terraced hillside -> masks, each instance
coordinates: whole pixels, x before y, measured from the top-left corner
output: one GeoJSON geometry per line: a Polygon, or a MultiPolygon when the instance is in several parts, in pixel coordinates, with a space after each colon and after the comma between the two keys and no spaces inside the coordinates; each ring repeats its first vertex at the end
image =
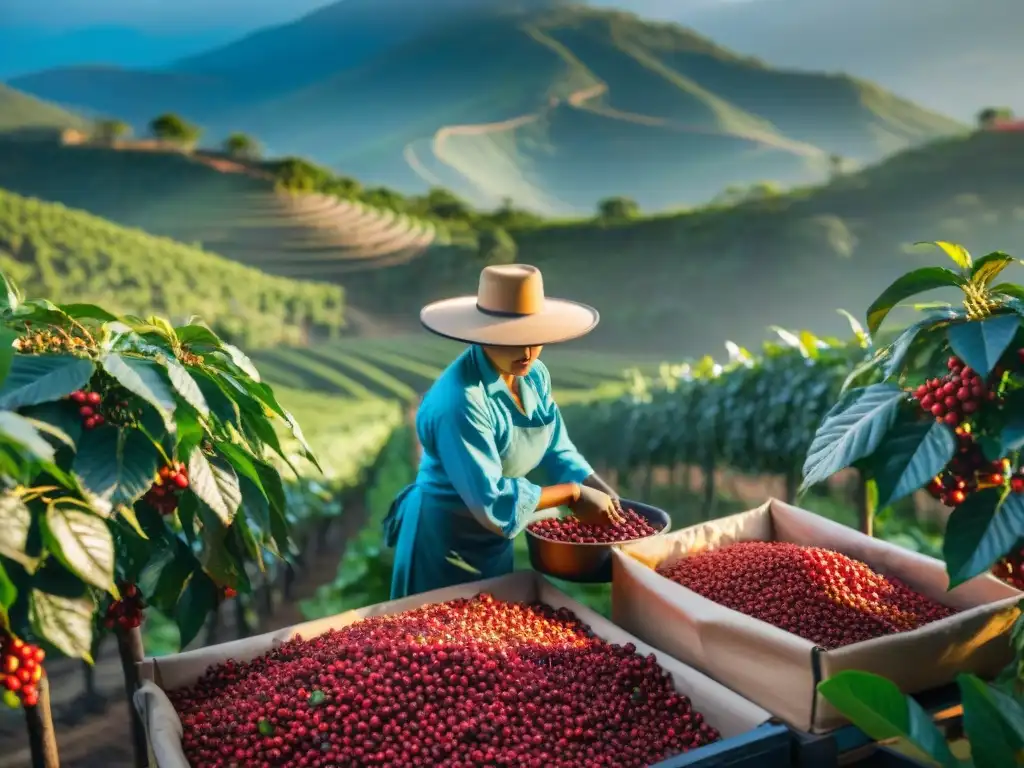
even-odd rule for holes
{"type": "Polygon", "coordinates": [[[270,178],[239,165],[175,152],[138,151],[88,146],[65,146],[44,142],[0,142],[0,186],[22,194],[85,210],[120,224],[193,244],[278,275],[330,281],[350,272],[396,265],[415,259],[439,238],[435,224],[352,201],[320,195],[294,195],[276,190],[270,178]]]}
{"type": "Polygon", "coordinates": [[[262,30],[239,41],[157,71],[69,68],[17,78],[15,84],[37,95],[121,116],[141,128],[153,115],[173,108],[217,137],[242,125],[276,151],[307,156],[369,182],[409,191],[440,183],[480,206],[491,207],[510,196],[517,205],[565,215],[591,211],[599,198],[627,194],[649,209],[704,202],[728,186],[766,180],[800,184],[824,177],[832,153],[861,163],[964,127],[866,83],[849,77],[777,70],[721,47],[682,27],[647,22],[627,13],[602,11],[556,0],[439,0],[427,9],[412,0],[339,1],[292,23],[262,30]]]}
{"type": "MultiPolygon", "coordinates": [[[[381,339],[350,339],[308,348],[278,348],[262,350],[253,355],[254,362],[268,381],[291,390],[303,390],[359,399],[378,397],[414,401],[462,350],[464,345],[421,332],[420,334],[381,339]]],[[[627,372],[632,368],[647,374],[657,373],[660,362],[635,360],[623,355],[593,353],[567,347],[550,347],[543,352],[543,359],[551,372],[554,386],[560,402],[599,396],[624,389],[628,380],[627,372]]]]}
{"type": "Polygon", "coordinates": [[[231,340],[248,347],[284,343],[302,343],[318,337],[337,336],[344,326],[344,295],[340,286],[274,277],[199,249],[120,226],[95,216],[58,205],[16,195],[0,188],[0,270],[21,286],[28,296],[49,296],[62,303],[101,303],[117,311],[146,316],[155,311],[181,323],[195,314],[231,340]]]}

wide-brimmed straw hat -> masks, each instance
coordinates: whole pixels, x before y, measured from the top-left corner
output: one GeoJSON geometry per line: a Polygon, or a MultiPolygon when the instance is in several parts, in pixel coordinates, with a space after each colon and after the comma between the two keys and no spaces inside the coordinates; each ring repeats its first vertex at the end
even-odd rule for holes
{"type": "Polygon", "coordinates": [[[567,341],[588,334],[599,322],[599,313],[594,308],[572,301],[545,297],[541,271],[536,267],[522,264],[487,266],[482,270],[477,294],[452,298],[431,303],[420,311],[421,324],[433,333],[462,342],[499,346],[536,346],[567,341]]]}

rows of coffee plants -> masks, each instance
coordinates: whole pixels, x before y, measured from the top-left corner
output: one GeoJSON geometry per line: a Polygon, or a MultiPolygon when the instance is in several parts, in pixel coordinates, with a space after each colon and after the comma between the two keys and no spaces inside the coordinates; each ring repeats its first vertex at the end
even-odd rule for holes
{"type": "Polygon", "coordinates": [[[342,287],[271,276],[195,248],[116,225],[82,212],[20,196],[0,189],[0,268],[35,295],[58,296],[65,302],[88,302],[107,297],[117,311],[144,315],[155,311],[183,321],[196,313],[223,337],[246,348],[305,341],[310,334],[335,335],[344,325],[344,295],[342,287]]]}
{"type": "MultiPolygon", "coordinates": [[[[175,326],[163,318],[119,315],[92,304],[56,304],[44,299],[26,299],[12,281],[0,275],[0,524],[0,644],[3,653],[5,702],[25,709],[36,765],[54,765],[56,750],[48,716],[46,660],[58,655],[91,663],[103,634],[115,634],[130,692],[137,683],[134,662],[140,660],[142,611],[153,608],[176,621],[181,647],[194,639],[209,615],[234,595],[251,593],[273,568],[298,552],[292,535],[307,519],[330,514],[338,502],[327,486],[285,479],[320,465],[297,422],[242,351],[199,322],[175,326]]],[[[378,452],[395,424],[396,411],[364,406],[377,423],[345,457],[340,448],[328,451],[333,482],[357,482],[369,462],[352,458],[351,451],[378,452]]],[[[141,725],[133,721],[137,756],[145,749],[141,725]]]]}
{"type": "MultiPolygon", "coordinates": [[[[1006,268],[1022,262],[1000,251],[975,259],[960,245],[938,242],[957,268],[924,267],[898,278],[867,310],[868,332],[875,333],[896,305],[930,289],[961,289],[963,302],[922,308],[920,317],[869,360],[879,380],[847,390],[828,412],[814,435],[803,470],[805,487],[819,483],[845,468],[856,467],[868,478],[880,505],[890,504],[924,488],[951,509],[942,547],[951,589],[992,569],[1015,585],[1024,588],[1020,575],[1024,514],[1024,286],[997,280],[1006,268]]],[[[993,684],[966,673],[957,678],[963,705],[963,728],[972,753],[969,760],[955,754],[920,706],[883,677],[856,671],[843,672],[818,686],[824,696],[873,739],[902,738],[942,768],[995,768],[1020,764],[1024,740],[1024,617],[1020,611],[1011,636],[1016,659],[993,684]]]]}
{"type": "Polygon", "coordinates": [[[855,339],[847,342],[777,329],[778,340],[766,343],[758,356],[731,343],[727,345],[729,356],[722,364],[709,357],[694,363],[663,366],[658,378],[635,374],[630,392],[620,398],[562,407],[575,444],[593,464],[627,475],[660,467],[692,466],[703,468],[711,499],[714,468],[727,468],[754,475],[780,475],[786,477],[794,493],[800,470],[816,428],[851,374],[858,377],[857,366],[869,353],[867,337],[855,323],[855,339]]]}

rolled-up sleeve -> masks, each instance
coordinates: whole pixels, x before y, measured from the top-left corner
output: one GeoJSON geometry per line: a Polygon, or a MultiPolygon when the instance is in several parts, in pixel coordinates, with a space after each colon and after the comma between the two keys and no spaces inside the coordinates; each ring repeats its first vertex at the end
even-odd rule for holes
{"type": "Polygon", "coordinates": [[[551,441],[544,457],[541,462],[541,469],[546,473],[553,483],[581,482],[594,473],[591,466],[576,448],[569,436],[561,414],[553,399],[549,373],[543,368],[539,395],[546,408],[553,412],[554,420],[551,441]]]}
{"type": "Polygon", "coordinates": [[[495,441],[491,416],[484,405],[471,397],[455,404],[435,426],[436,443],[438,458],[457,493],[482,526],[503,537],[513,538],[536,518],[542,488],[524,479],[503,477],[501,461],[495,441]]]}

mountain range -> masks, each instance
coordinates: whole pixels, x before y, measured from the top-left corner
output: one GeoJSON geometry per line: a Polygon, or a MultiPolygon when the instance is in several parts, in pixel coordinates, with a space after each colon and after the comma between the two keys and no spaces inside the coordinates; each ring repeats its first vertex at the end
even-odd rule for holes
{"type": "Polygon", "coordinates": [[[255,135],[271,154],[302,154],[364,181],[411,192],[444,185],[479,206],[493,207],[510,197],[517,205],[551,214],[571,214],[592,210],[599,198],[627,195],[649,210],[702,203],[727,187],[768,180],[791,185],[823,179],[840,158],[849,167],[963,129],[961,124],[853,77],[776,69],[722,47],[683,26],[646,21],[631,14],[547,0],[509,0],[500,4],[478,0],[341,0],[293,22],[260,30],[239,40],[159,68],[141,70],[104,66],[62,67],[12,79],[12,86],[90,116],[114,115],[142,130],[155,114],[173,110],[206,128],[209,142],[237,129],[255,135]]]}

